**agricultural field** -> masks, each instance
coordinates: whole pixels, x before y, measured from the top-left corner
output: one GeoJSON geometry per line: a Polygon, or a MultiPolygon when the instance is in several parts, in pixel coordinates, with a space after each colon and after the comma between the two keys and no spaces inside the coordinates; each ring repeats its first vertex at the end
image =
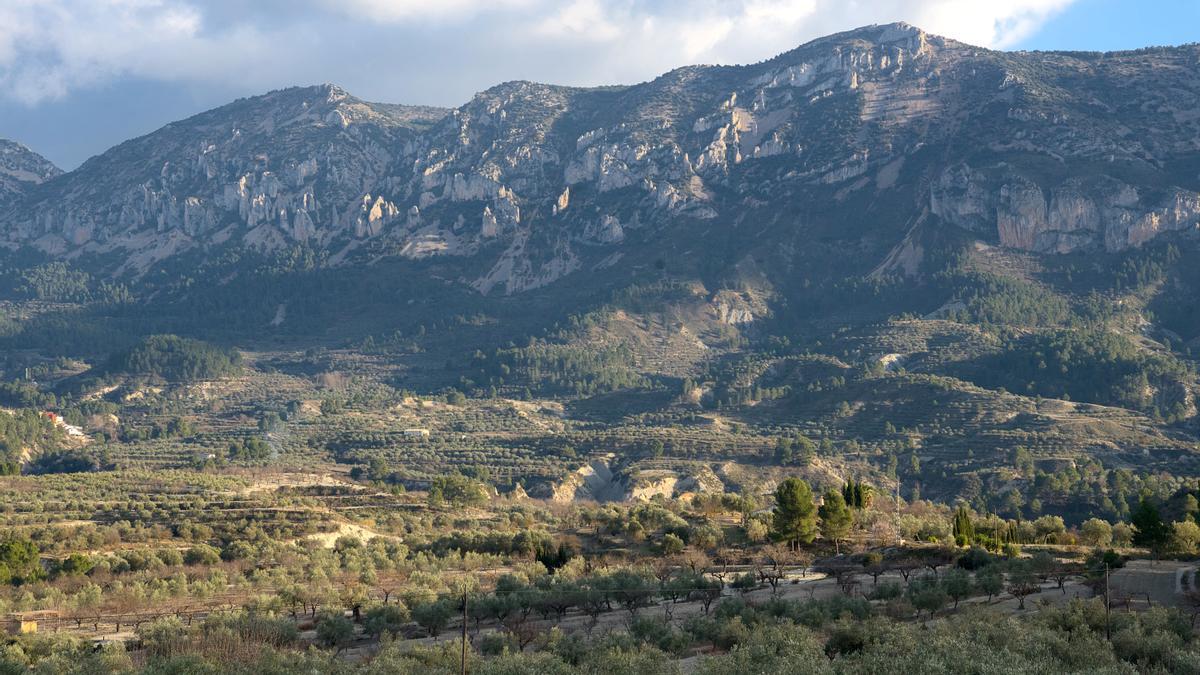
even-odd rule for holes
{"type": "MultiPolygon", "coordinates": [[[[554,394],[557,385],[501,384],[493,392],[414,384],[426,357],[359,348],[228,350],[174,337],[140,341],[112,366],[27,356],[4,395],[45,410],[9,407],[10,435],[30,449],[0,484],[3,592],[0,607],[12,635],[7,653],[45,670],[76,661],[107,670],[220,662],[247,671],[458,672],[465,656],[472,673],[548,668],[642,672],[721,672],[778,659],[846,672],[868,670],[914,626],[931,626],[937,638],[1003,645],[997,627],[1018,620],[1032,642],[1004,647],[1016,661],[1042,659],[1038,645],[1075,623],[1148,635],[1200,608],[1193,564],[1165,561],[1150,567],[1136,558],[1187,555],[1200,545],[1195,490],[1174,472],[1147,472],[1147,457],[1179,472],[1195,449],[1135,411],[992,391],[913,366],[856,368],[851,354],[719,354],[692,377],[554,394]],[[804,485],[797,513],[787,513],[796,485],[804,485]],[[1114,576],[1107,596],[1101,585],[1106,564],[1114,576]],[[1103,619],[1104,602],[1119,609],[1115,619],[1103,619]],[[1162,536],[1146,538],[1152,516],[1162,536]],[[942,494],[957,494],[959,507],[947,506],[942,494]]],[[[953,325],[906,320],[886,331],[842,337],[855,350],[926,349],[953,325]]],[[[1115,643],[1075,664],[1147,666],[1146,657],[1115,643]]],[[[1179,630],[1172,650],[1154,657],[1164,667],[1191,658],[1191,632],[1179,630]]],[[[549,369],[528,379],[560,377],[549,369]]]]}
{"type": "MultiPolygon", "coordinates": [[[[1200,549],[1200,459],[1190,404],[1191,352],[1125,329],[1125,313],[1102,318],[1112,333],[1059,328],[1089,315],[1078,290],[1051,283],[1053,271],[989,251],[958,262],[957,275],[981,275],[955,301],[925,314],[889,311],[874,321],[832,314],[789,336],[782,316],[747,325],[722,323],[709,292],[695,282],[657,281],[613,293],[590,309],[536,330],[524,304],[497,303],[488,313],[436,315],[417,325],[319,340],[296,335],[150,334],[119,331],[121,311],[102,304],[14,301],[4,307],[10,327],[0,395],[5,475],[0,476],[0,614],[10,635],[5,658],[53,673],[72,663],[104,672],[221,666],[249,672],[460,672],[465,659],[470,672],[681,672],[778,671],[780,659],[804,671],[868,672],[888,657],[928,664],[951,652],[897,652],[916,629],[928,645],[968,640],[1004,653],[1007,662],[1057,669],[1179,669],[1196,657],[1190,625],[1200,605],[1194,557],[1200,549]],[[112,338],[113,346],[17,348],[67,316],[112,338]],[[1086,625],[1098,649],[1046,658],[1044,646],[1074,625],[1086,625]],[[1118,370],[1160,383],[1159,395],[1139,398],[1109,384],[1118,370]],[[1055,362],[1079,376],[1037,375],[1016,386],[1029,358],[1055,362]],[[1151,636],[1167,645],[1151,657],[1132,645],[1151,636]],[[1168,386],[1183,387],[1184,409],[1169,395],[1168,386]],[[1027,643],[1004,641],[1017,623],[1027,643]]],[[[1123,312],[1139,312],[1136,292],[1126,292],[1123,312]]]]}
{"type": "MultiPolygon", "coordinates": [[[[447,674],[1200,673],[1200,73],[1198,44],[1114,53],[998,51],[895,23],[838,33],[745,65],[685,66],[635,84],[579,87],[510,81],[483,90],[455,109],[369,102],[334,84],[276,89],[173,122],[63,170],[20,143],[0,139],[0,675],[447,674]]],[[[63,56],[69,65],[112,78],[169,70],[221,67],[219,80],[244,96],[259,72],[296,64],[273,50],[320,47],[321,28],[345,29],[364,8],[292,24],[289,15],[366,4],[385,15],[337,53],[305,53],[324,65],[378,48],[415,49],[400,24],[437,9],[423,33],[438,42],[459,13],[496,31],[451,59],[433,53],[353,69],[380,87],[408,80],[464,87],[463,55],[549,49],[548,29],[612,36],[561,41],[594,47],[643,34],[605,28],[605,2],[574,3],[519,40],[507,12],[550,11],[555,3],[263,3],[265,11],[234,12],[206,1],[58,3],[2,10],[0,80],[25,100],[40,82],[67,108],[74,79],[57,62],[14,76],[9,61],[63,56]],[[135,43],[163,25],[221,58],[156,58],[175,38],[135,43]],[[209,13],[230,24],[268,52],[225,50],[209,13]],[[119,37],[74,41],[108,12],[123,29],[119,37]],[[453,77],[406,77],[415,68],[456,68],[453,77]],[[109,60],[137,59],[129,74],[109,60]]],[[[653,35],[715,29],[712,50],[749,35],[724,14],[767,25],[801,13],[781,2],[611,3],[653,35]]],[[[980,10],[980,36],[1032,31],[1033,20],[1073,16],[1062,1],[980,10]]],[[[140,122],[114,105],[105,117],[140,122]]]]}

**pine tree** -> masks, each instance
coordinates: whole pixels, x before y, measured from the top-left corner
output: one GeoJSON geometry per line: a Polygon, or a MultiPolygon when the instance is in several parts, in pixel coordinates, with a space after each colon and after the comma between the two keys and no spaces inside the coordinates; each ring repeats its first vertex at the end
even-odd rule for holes
{"type": "Polygon", "coordinates": [[[817,531],[817,512],[811,488],[806,482],[797,478],[788,478],[779,485],[775,493],[776,504],[772,519],[772,534],[776,540],[788,542],[790,546],[795,547],[801,543],[811,543],[815,538],[817,531]]]}
{"type": "Polygon", "coordinates": [[[823,503],[818,511],[820,518],[820,530],[823,537],[835,543],[835,552],[840,555],[840,541],[846,538],[850,531],[853,520],[852,514],[847,506],[844,498],[839,492],[832,490],[826,493],[823,503]]]}
{"type": "Polygon", "coordinates": [[[1132,516],[1131,522],[1137,528],[1132,541],[1137,546],[1144,546],[1157,552],[1168,540],[1171,530],[1163,520],[1157,507],[1148,499],[1143,496],[1132,516]]]}

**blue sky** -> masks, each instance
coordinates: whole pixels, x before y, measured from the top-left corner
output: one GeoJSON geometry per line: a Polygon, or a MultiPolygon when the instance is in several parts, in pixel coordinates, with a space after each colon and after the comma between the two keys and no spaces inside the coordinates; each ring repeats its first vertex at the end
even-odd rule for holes
{"type": "Polygon", "coordinates": [[[496,83],[517,78],[580,85],[640,82],[676,66],[694,63],[742,63],[762,60],[818,36],[867,24],[904,20],[930,31],[975,44],[1004,49],[1113,50],[1200,40],[1200,0],[48,0],[0,0],[0,136],[22,142],[67,169],[119,142],[236,98],[286,86],[334,81],[367,100],[451,106],[496,83]]]}
{"type": "Polygon", "coordinates": [[[1103,51],[1123,50],[1156,45],[1175,45],[1200,41],[1200,0],[1077,0],[1028,38],[1020,41],[1017,47],[1029,49],[1103,51]]]}

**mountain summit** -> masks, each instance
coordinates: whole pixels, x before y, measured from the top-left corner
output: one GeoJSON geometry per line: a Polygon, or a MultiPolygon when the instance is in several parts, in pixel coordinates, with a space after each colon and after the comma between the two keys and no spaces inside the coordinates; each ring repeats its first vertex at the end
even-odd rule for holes
{"type": "Polygon", "coordinates": [[[832,255],[869,274],[916,274],[929,247],[948,233],[1027,252],[1046,254],[1134,248],[1168,231],[1195,231],[1200,221],[1200,99],[1200,46],[1105,54],[998,52],[958,43],[905,24],[888,24],[827,36],[759,64],[684,67],[640,85],[586,89],[514,81],[489,89],[453,110],[367,103],[332,85],[282,90],[228,104],[125,143],[33,189],[10,190],[12,204],[0,217],[0,235],[10,246],[26,246],[132,278],[183,253],[243,246],[270,253],[299,245],[319,250],[328,266],[398,257],[453,260],[458,278],[481,293],[518,293],[611,265],[625,255],[700,231],[734,232],[742,255],[762,248],[784,269],[832,255]]]}
{"type": "Polygon", "coordinates": [[[33,187],[61,174],[61,170],[48,160],[21,144],[0,138],[0,208],[6,203],[14,200],[23,195],[33,187]]]}

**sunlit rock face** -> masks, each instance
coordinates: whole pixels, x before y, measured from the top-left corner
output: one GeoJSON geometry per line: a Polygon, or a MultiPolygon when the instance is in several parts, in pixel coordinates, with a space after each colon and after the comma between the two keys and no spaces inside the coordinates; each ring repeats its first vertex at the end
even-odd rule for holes
{"type": "MultiPolygon", "coordinates": [[[[230,103],[120,145],[64,175],[21,147],[0,146],[0,241],[102,266],[111,274],[135,276],[184,253],[234,246],[275,253],[300,245],[320,251],[323,264],[340,265],[383,259],[452,256],[473,262],[461,282],[483,293],[516,293],[543,287],[622,253],[663,227],[735,227],[752,211],[756,220],[794,222],[798,242],[811,222],[796,213],[819,202],[823,218],[852,224],[881,199],[897,205],[893,220],[908,226],[880,226],[871,236],[894,247],[880,268],[912,274],[921,259],[912,228],[954,228],[987,243],[1043,254],[1134,248],[1166,233],[1194,232],[1200,224],[1200,51],[1196,46],[1103,55],[993,52],[896,24],[868,27],[814,41],[760,64],[681,68],[639,85],[588,89],[509,81],[452,110],[367,103],[332,85],[284,90],[230,103]]],[[[731,308],[725,321],[742,322],[745,313],[731,308]]]]}
{"type": "Polygon", "coordinates": [[[21,197],[35,187],[59,175],[63,172],[46,159],[21,144],[0,138],[0,207],[21,197]]]}

